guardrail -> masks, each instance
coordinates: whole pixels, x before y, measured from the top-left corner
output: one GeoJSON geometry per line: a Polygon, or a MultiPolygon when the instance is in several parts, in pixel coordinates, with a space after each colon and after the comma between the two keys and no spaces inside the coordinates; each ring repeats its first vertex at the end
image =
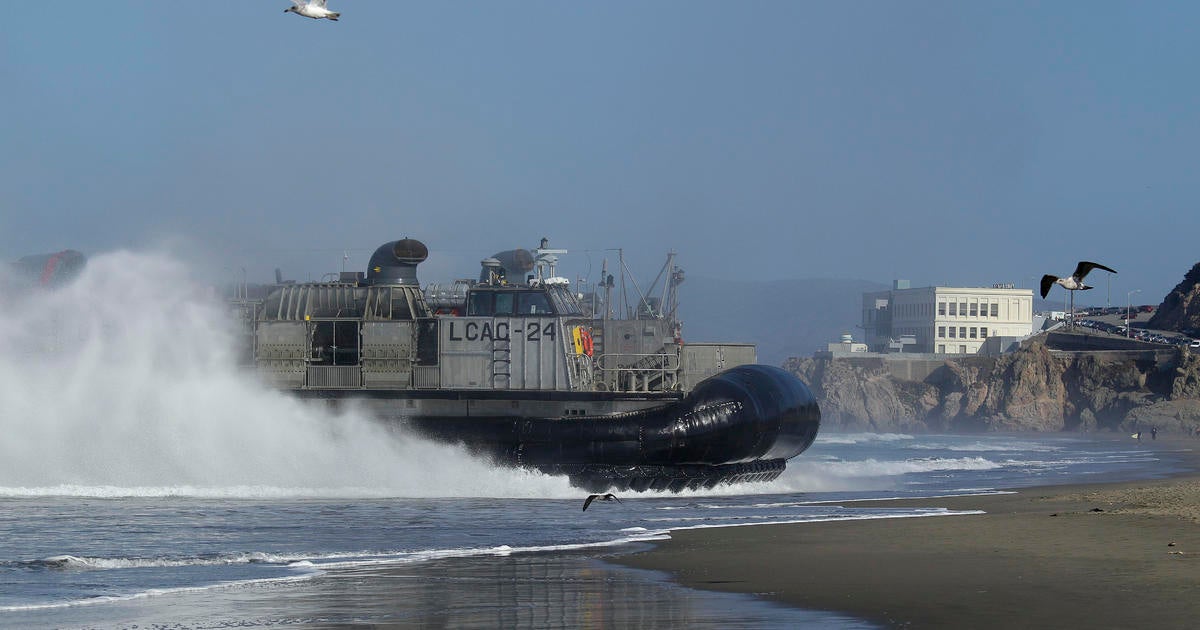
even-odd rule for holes
{"type": "Polygon", "coordinates": [[[680,387],[680,377],[681,368],[679,356],[674,353],[651,353],[647,354],[613,354],[597,355],[594,368],[600,373],[599,381],[605,384],[611,391],[630,392],[646,392],[677,391],[680,387]],[[618,367],[605,367],[613,363],[618,367]]]}

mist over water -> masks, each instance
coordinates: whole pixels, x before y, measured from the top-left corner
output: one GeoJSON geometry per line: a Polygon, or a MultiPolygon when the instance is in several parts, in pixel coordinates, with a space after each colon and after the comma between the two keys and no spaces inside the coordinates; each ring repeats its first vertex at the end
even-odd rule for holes
{"type": "Polygon", "coordinates": [[[564,479],[488,465],[457,448],[428,442],[387,428],[351,408],[334,414],[265,387],[235,366],[234,330],[220,298],[193,280],[185,265],[162,254],[118,252],[94,256],[81,276],[65,288],[0,295],[0,495],[154,496],[175,495],[230,497],[310,496],[507,497],[575,497],[564,479]]]}

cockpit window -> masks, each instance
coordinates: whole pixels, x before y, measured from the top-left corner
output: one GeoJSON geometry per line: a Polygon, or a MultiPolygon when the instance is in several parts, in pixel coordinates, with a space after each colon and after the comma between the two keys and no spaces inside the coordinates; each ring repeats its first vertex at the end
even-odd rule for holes
{"type": "Polygon", "coordinates": [[[471,292],[469,296],[467,312],[467,316],[490,316],[494,314],[493,301],[493,293],[484,291],[471,292]]]}
{"type": "Polygon", "coordinates": [[[510,292],[499,292],[495,294],[495,305],[494,314],[498,316],[509,315],[513,314],[514,300],[514,294],[510,292]]]}
{"type": "Polygon", "coordinates": [[[519,303],[518,314],[523,315],[546,315],[553,314],[554,312],[546,295],[541,292],[526,292],[519,294],[519,303]]]}
{"type": "Polygon", "coordinates": [[[516,303],[516,294],[510,291],[474,291],[469,294],[467,316],[513,316],[516,303]]]}
{"type": "Polygon", "coordinates": [[[471,291],[468,295],[466,315],[471,316],[534,316],[577,315],[581,312],[578,301],[567,289],[558,287],[547,287],[546,291],[540,290],[495,291],[481,290],[471,291]]]}

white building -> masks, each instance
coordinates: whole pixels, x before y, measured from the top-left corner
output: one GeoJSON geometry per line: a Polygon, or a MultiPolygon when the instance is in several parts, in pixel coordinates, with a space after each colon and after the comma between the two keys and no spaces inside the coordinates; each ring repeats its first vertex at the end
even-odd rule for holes
{"type": "Polygon", "coordinates": [[[867,343],[873,352],[887,352],[889,346],[902,337],[911,336],[916,342],[905,347],[905,352],[948,354],[978,354],[989,338],[1023,338],[1032,333],[1033,311],[1033,293],[1031,289],[1020,289],[1007,285],[996,285],[991,288],[941,287],[908,288],[906,281],[895,281],[893,290],[863,294],[863,324],[867,343]]]}
{"type": "Polygon", "coordinates": [[[831,343],[827,344],[827,352],[836,355],[843,355],[857,353],[866,353],[869,349],[867,344],[854,342],[852,334],[846,333],[841,336],[839,343],[831,343]]]}

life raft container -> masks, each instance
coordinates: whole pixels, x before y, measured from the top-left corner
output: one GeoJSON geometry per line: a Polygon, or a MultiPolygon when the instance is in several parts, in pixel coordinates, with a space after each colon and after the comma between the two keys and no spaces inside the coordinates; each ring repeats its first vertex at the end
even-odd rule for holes
{"type": "Polygon", "coordinates": [[[594,343],[590,333],[584,326],[577,326],[572,329],[572,337],[575,353],[581,355],[593,356],[594,350],[594,343]]]}
{"type": "Polygon", "coordinates": [[[590,357],[593,356],[594,350],[594,346],[593,339],[589,331],[581,328],[580,333],[583,353],[590,357]]]}

